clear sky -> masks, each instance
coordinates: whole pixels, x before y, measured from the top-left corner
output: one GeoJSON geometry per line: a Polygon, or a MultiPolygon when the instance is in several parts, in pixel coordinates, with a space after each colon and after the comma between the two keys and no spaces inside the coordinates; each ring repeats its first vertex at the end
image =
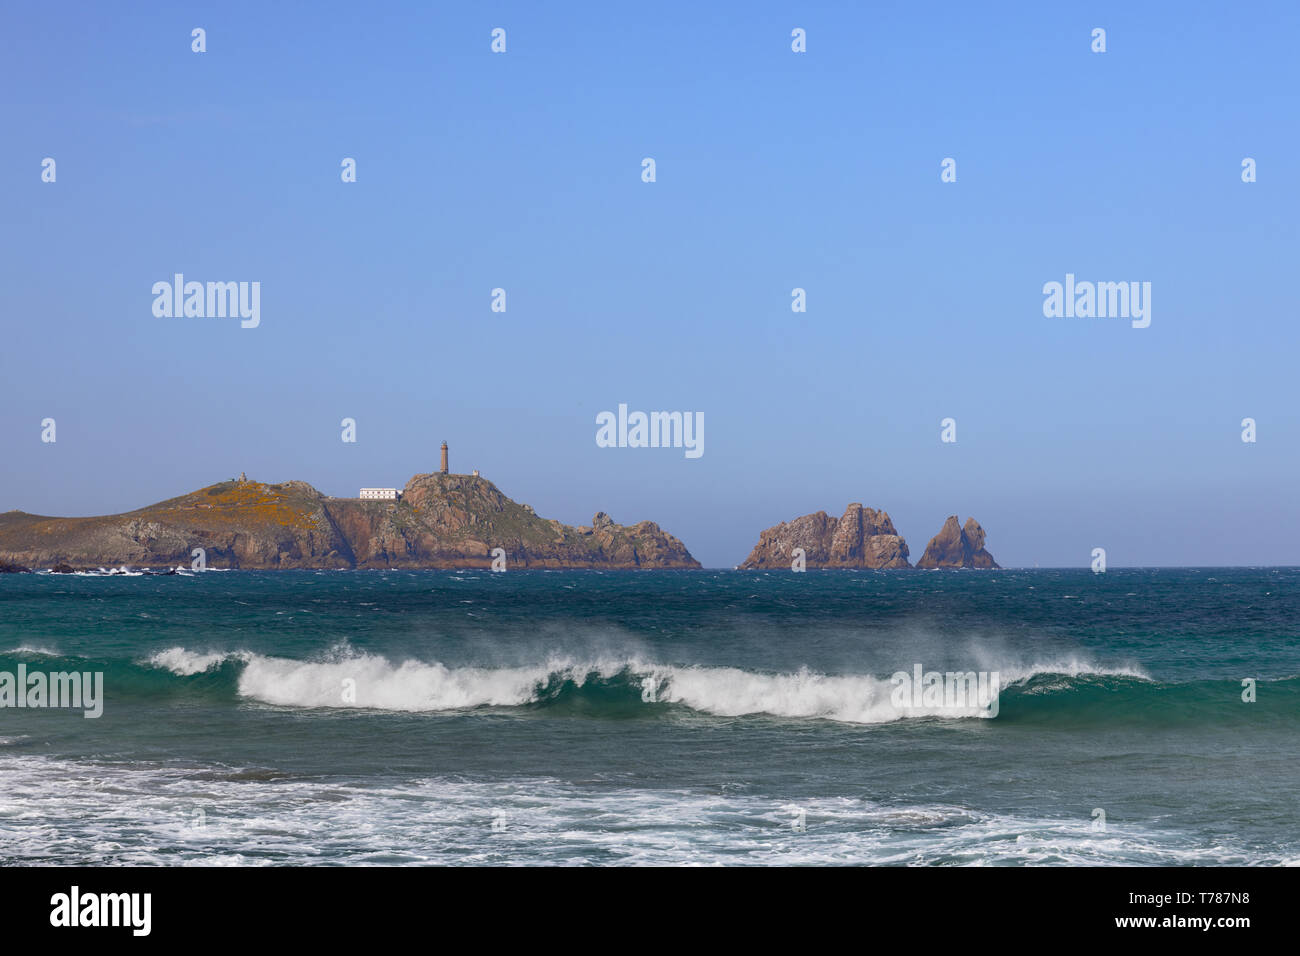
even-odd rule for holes
{"type": "Polygon", "coordinates": [[[456,472],[477,468],[509,495],[565,522],[658,520],[709,567],[739,564],[768,525],[856,501],[889,511],[916,559],[948,514],[977,517],[1004,566],[1088,566],[1092,547],[1106,547],[1110,565],[1300,564],[1297,260],[1300,256],[1300,3],[898,3],[11,4],[0,32],[0,255],[4,259],[0,509],[80,515],[128,510],[239,474],[270,482],[298,478],[336,496],[435,470],[444,437],[456,472]],[[704,413],[706,453],[692,461],[679,449],[597,448],[595,415],[618,407],[704,413]],[[237,319],[154,317],[152,286],[180,271],[188,280],[261,282],[261,325],[244,330],[237,319]],[[1152,322],[1043,316],[1044,282],[1150,281],[1152,322]],[[941,183],[941,160],[956,159],[957,182],[941,183]],[[356,159],[357,182],[341,182],[342,158],[356,159]],[[806,289],[807,312],[791,312],[792,288],[806,289]],[[357,420],[357,442],[340,441],[344,417],[357,420]],[[206,53],[191,52],[192,28],[206,29],[206,53]],[[806,30],[807,53],[791,52],[792,29],[806,30]],[[56,443],[41,442],[42,419],[56,419],[56,443]],[[957,442],[939,440],[945,417],[956,419],[957,442]],[[490,311],[492,289],[506,289],[506,312],[490,311]],[[1257,442],[1241,441],[1244,417],[1257,420],[1257,442]],[[1243,158],[1256,160],[1258,182],[1242,182],[1243,158]],[[1091,52],[1095,27],[1106,29],[1106,53],[1091,52]],[[641,181],[644,157],[656,160],[656,182],[641,181]],[[496,27],[506,30],[506,53],[490,51],[496,27]],[[56,160],[56,182],[42,182],[43,158],[56,160]]]}

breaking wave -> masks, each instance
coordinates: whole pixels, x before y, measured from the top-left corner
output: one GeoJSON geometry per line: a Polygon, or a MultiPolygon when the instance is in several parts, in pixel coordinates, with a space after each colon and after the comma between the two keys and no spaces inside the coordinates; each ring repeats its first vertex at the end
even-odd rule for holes
{"type": "MultiPolygon", "coordinates": [[[[395,662],[383,656],[341,650],[312,661],[238,652],[194,651],[174,646],[130,666],[135,673],[123,685],[128,692],[153,680],[155,693],[207,691],[276,707],[416,713],[462,712],[482,708],[521,708],[595,717],[649,716],[677,712],[732,718],[749,717],[826,720],[849,724],[879,724],[910,718],[974,718],[995,716],[982,707],[895,706],[890,677],[867,674],[823,674],[804,669],[786,673],[765,673],[729,667],[653,663],[634,658],[577,660],[557,657],[542,663],[511,667],[455,666],[412,659],[395,662]]],[[[1232,718],[1240,714],[1238,685],[1234,681],[1158,682],[1132,666],[1105,667],[1072,658],[1001,667],[999,720],[1096,723],[1119,719],[1175,721],[1181,719],[1232,718]]],[[[1300,699],[1300,677],[1272,680],[1271,696],[1280,701],[1300,699]]]]}

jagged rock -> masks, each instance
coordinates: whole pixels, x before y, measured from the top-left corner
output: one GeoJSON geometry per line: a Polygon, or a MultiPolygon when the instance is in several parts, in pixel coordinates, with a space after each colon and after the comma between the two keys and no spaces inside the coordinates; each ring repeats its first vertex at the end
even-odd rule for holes
{"type": "Polygon", "coordinates": [[[190,564],[193,548],[204,548],[209,568],[488,568],[493,548],[505,549],[508,568],[699,568],[699,564],[680,541],[651,522],[622,527],[601,511],[594,516],[592,528],[576,528],[537,516],[531,508],[513,501],[482,477],[437,473],[413,476],[398,501],[328,498],[303,481],[266,484],[251,480],[227,481],[126,514],[86,518],[52,518],[12,511],[0,515],[0,560],[46,567],[55,561],[90,566],[172,567],[190,564]]]}
{"type": "Polygon", "coordinates": [[[939,533],[931,539],[922,557],[916,564],[916,568],[964,568],[995,569],[999,567],[989,552],[984,548],[985,532],[981,525],[973,518],[968,518],[964,526],[959,526],[957,515],[948,517],[939,533]]]}
{"type": "Polygon", "coordinates": [[[30,569],[4,560],[0,560],[0,573],[31,573],[30,569]]]}
{"type": "Polygon", "coordinates": [[[779,524],[760,533],[759,541],[742,565],[741,569],[790,568],[794,549],[801,548],[805,551],[805,565],[810,568],[907,568],[909,551],[904,538],[898,534],[887,513],[852,502],[839,520],[822,511],[779,524]]]}

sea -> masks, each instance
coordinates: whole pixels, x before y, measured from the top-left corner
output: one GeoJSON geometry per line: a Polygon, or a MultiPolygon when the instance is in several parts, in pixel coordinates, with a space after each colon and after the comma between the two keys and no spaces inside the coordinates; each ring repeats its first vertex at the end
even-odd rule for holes
{"type": "Polygon", "coordinates": [[[103,675],[99,717],[75,706],[0,706],[0,865],[1296,865],[1300,856],[1300,568],[1160,569],[1139,570],[851,571],[212,571],[169,574],[0,574],[0,676],[20,673],[103,675]],[[996,694],[962,698],[961,675],[979,675],[996,694]]]}

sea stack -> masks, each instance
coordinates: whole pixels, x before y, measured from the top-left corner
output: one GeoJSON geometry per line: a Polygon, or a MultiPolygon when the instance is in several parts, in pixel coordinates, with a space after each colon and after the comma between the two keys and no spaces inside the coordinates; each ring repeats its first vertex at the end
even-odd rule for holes
{"type": "Polygon", "coordinates": [[[811,568],[856,568],[863,569],[908,568],[908,547],[903,537],[898,534],[888,514],[853,502],[841,518],[835,519],[823,511],[797,518],[762,531],[758,542],[740,569],[790,569],[795,548],[803,549],[805,566],[811,568]]]}
{"type": "Polygon", "coordinates": [[[959,526],[957,515],[948,517],[940,532],[931,539],[916,567],[921,569],[954,568],[995,569],[999,567],[991,554],[984,548],[985,536],[984,528],[972,517],[968,518],[964,526],[959,526]]]}

